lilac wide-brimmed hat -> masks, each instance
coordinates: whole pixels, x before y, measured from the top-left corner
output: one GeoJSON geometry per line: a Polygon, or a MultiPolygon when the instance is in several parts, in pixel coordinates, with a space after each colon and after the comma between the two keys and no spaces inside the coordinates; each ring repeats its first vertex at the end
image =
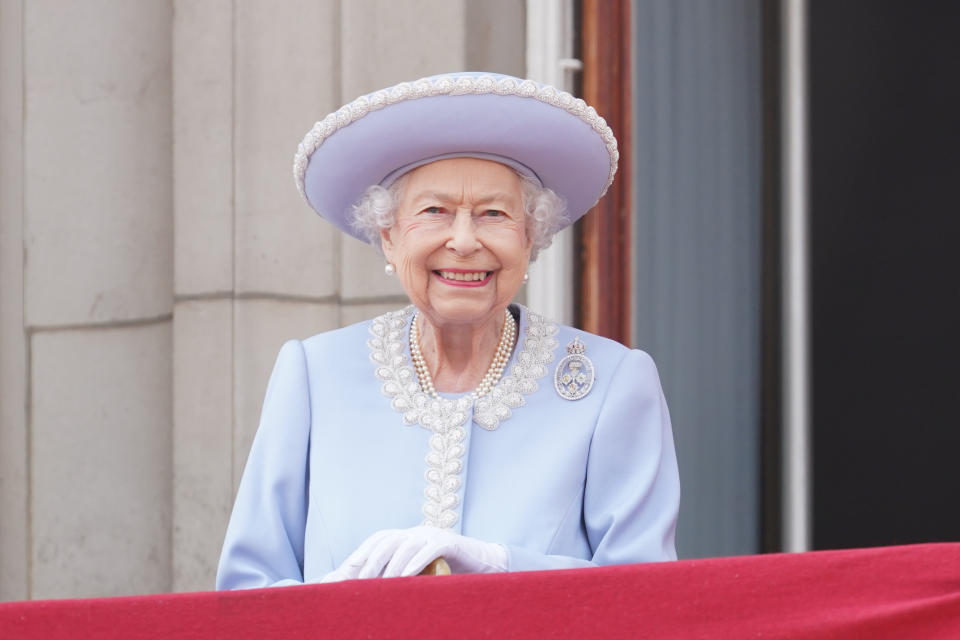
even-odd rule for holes
{"type": "Polygon", "coordinates": [[[584,215],[604,194],[615,176],[619,157],[616,140],[607,122],[582,100],[551,86],[504,75],[477,73],[461,73],[434,76],[380,90],[356,99],[315,124],[298,147],[293,166],[297,187],[312,208],[344,232],[365,240],[350,224],[351,208],[370,185],[388,186],[406,172],[431,161],[452,157],[477,157],[498,161],[516,169],[566,198],[570,223],[584,215]]]}

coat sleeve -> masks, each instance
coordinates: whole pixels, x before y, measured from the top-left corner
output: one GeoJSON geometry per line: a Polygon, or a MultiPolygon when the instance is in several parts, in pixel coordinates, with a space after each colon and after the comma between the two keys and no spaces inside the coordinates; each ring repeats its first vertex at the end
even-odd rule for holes
{"type": "Polygon", "coordinates": [[[677,465],[670,419],[655,365],[646,353],[632,349],[624,358],[613,375],[597,419],[589,450],[583,501],[583,523],[593,556],[590,560],[534,553],[527,550],[508,547],[511,571],[549,569],[676,560],[675,529],[679,506],[680,490],[677,465]]]}
{"type": "Polygon", "coordinates": [[[309,472],[309,440],[311,415],[308,370],[303,345],[293,339],[282,347],[270,378],[258,428],[241,481],[228,527],[219,563],[216,584],[217,589],[235,589],[298,584],[303,582],[304,541],[308,500],[309,472]]]}

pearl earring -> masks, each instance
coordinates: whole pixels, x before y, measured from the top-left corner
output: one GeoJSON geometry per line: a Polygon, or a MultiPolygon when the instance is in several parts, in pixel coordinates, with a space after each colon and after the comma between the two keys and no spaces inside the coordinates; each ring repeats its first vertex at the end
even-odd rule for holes
{"type": "Polygon", "coordinates": [[[529,274],[525,272],[522,279],[522,283],[524,284],[528,283],[529,279],[529,274]]]}
{"type": "Polygon", "coordinates": [[[386,263],[384,267],[384,271],[387,276],[391,276],[395,274],[396,273],[396,269],[394,265],[390,263],[386,263]]]}

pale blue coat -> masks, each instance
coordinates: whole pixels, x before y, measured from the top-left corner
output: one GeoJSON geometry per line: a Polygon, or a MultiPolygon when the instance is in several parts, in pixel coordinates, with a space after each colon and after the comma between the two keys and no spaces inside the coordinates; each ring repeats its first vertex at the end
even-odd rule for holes
{"type": "Polygon", "coordinates": [[[411,309],[283,345],[266,393],[260,425],[242,478],[220,560],[216,588],[231,589],[316,581],[335,568],[371,534],[382,529],[412,527],[424,523],[447,527],[460,534],[507,546],[510,571],[567,568],[676,559],[674,535],[680,492],[671,424],[655,366],[648,354],[569,327],[557,326],[515,304],[520,336],[506,376],[493,393],[475,404],[469,397],[449,394],[438,415],[433,414],[410,369],[408,334],[411,309]],[[578,400],[563,400],[554,387],[554,370],[574,337],[579,337],[595,367],[596,381],[588,395],[578,400]]]}

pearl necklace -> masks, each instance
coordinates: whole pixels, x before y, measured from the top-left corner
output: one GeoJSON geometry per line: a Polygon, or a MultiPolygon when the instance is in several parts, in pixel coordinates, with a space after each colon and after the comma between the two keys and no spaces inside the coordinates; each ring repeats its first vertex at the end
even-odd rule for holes
{"type": "MultiPolygon", "coordinates": [[[[474,400],[484,396],[498,383],[509,360],[513,350],[516,334],[516,322],[509,310],[506,310],[504,326],[502,330],[498,347],[487,371],[477,388],[469,394],[474,400]]],[[[420,345],[420,332],[418,326],[419,311],[411,320],[410,335],[410,349],[412,361],[418,377],[421,389],[436,400],[441,398],[435,389],[430,372],[423,357],[420,345]]]]}

